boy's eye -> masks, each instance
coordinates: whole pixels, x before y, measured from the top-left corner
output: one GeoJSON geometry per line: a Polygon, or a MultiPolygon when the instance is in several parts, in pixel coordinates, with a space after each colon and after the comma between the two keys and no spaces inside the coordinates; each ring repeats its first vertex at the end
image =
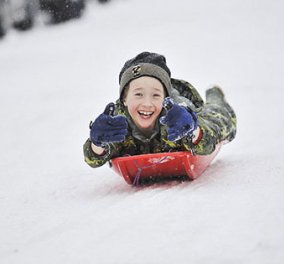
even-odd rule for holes
{"type": "Polygon", "coordinates": [[[159,94],[154,94],[154,97],[161,97],[161,95],[159,94]]]}
{"type": "Polygon", "coordinates": [[[141,97],[142,95],[142,93],[135,93],[135,96],[141,97]]]}

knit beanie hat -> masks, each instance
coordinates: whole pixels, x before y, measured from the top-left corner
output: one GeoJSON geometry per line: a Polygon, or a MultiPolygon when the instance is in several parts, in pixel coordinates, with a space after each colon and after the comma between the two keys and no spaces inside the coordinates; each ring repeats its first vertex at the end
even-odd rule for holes
{"type": "Polygon", "coordinates": [[[143,76],[153,77],[159,80],[163,85],[166,90],[168,96],[171,95],[171,73],[169,69],[166,64],[166,58],[162,55],[155,53],[146,52],[142,52],[135,57],[127,61],[124,65],[119,75],[120,93],[120,99],[122,99],[124,87],[129,84],[133,80],[143,76]]]}

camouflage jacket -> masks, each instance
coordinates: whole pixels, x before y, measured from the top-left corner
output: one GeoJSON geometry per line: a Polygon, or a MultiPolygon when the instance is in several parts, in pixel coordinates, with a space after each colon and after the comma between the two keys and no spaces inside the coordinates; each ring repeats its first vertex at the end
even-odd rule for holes
{"type": "MultiPolygon", "coordinates": [[[[171,79],[173,89],[175,90],[174,100],[179,103],[185,105],[193,111],[197,112],[198,124],[201,132],[196,142],[192,143],[191,139],[185,137],[175,142],[167,141],[167,128],[157,120],[155,131],[149,139],[143,136],[132,122],[127,110],[121,102],[117,99],[115,114],[123,115],[127,117],[129,126],[128,127],[129,132],[125,140],[120,143],[112,143],[108,145],[103,155],[97,155],[92,151],[90,138],[84,143],[84,157],[87,164],[94,168],[101,166],[113,158],[122,156],[174,151],[191,151],[196,154],[201,155],[206,155],[212,153],[215,149],[216,144],[226,141],[231,141],[235,137],[236,131],[236,118],[235,113],[223,97],[223,92],[221,98],[212,92],[207,91],[206,96],[206,103],[204,103],[200,95],[192,85],[185,81],[175,79],[171,79]]],[[[166,114],[162,111],[161,115],[166,114]]]]}

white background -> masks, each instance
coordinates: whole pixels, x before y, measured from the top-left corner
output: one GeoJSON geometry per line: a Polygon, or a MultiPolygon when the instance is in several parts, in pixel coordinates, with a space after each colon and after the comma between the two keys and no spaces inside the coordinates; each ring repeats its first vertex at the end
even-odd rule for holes
{"type": "Polygon", "coordinates": [[[171,1],[155,0],[114,0],[106,5],[100,5],[95,2],[90,3],[83,19],[57,26],[46,27],[40,24],[31,31],[22,34],[12,30],[0,43],[0,132],[0,263],[43,264],[81,263],[88,264],[209,263],[260,263],[281,264],[284,258],[284,171],[283,108],[284,30],[283,1],[189,0],[171,1]],[[103,111],[105,104],[118,98],[118,74],[124,62],[144,50],[157,52],[165,55],[173,77],[185,79],[194,85],[204,98],[206,88],[213,84],[220,84],[238,116],[238,130],[236,139],[224,147],[210,168],[198,179],[192,182],[156,185],[145,188],[134,188],[128,185],[107,166],[93,170],[84,163],[82,146],[89,134],[88,123],[103,111]]]}

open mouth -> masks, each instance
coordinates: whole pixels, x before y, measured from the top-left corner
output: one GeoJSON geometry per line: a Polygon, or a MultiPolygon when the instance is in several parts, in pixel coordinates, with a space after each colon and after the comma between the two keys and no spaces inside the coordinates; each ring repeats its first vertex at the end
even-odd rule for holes
{"type": "Polygon", "coordinates": [[[148,118],[152,116],[154,112],[144,111],[138,111],[139,115],[142,117],[147,117],[145,118],[149,117],[148,118]]]}

